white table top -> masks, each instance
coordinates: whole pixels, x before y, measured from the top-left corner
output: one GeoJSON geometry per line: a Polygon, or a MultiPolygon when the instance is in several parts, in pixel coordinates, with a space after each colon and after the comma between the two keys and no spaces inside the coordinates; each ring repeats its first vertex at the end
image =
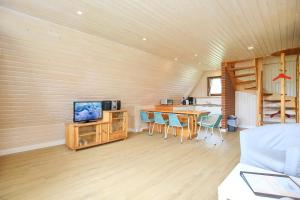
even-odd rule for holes
{"type": "MultiPolygon", "coordinates": [[[[274,198],[259,197],[255,195],[247,185],[240,175],[240,171],[249,171],[263,173],[267,173],[280,174],[275,172],[251,166],[244,164],[239,163],[230,173],[225,179],[219,186],[218,188],[218,192],[219,200],[270,200],[274,198]]],[[[291,177],[294,181],[300,184],[300,178],[291,177]]]]}

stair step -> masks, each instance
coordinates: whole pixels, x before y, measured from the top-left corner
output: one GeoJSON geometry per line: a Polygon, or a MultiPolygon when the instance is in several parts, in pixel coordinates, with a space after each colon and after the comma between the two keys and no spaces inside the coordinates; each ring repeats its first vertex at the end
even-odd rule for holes
{"type": "MultiPolygon", "coordinates": [[[[265,106],[264,104],[263,108],[266,109],[280,109],[281,108],[280,105],[279,105],[275,106],[277,105],[273,106],[267,105],[265,106]]],[[[286,108],[285,106],[286,110],[294,110],[297,108],[294,106],[286,106],[286,108]]]]}
{"type": "Polygon", "coordinates": [[[274,94],[270,92],[269,92],[264,92],[263,95],[266,96],[270,96],[274,94]]]}
{"type": "Polygon", "coordinates": [[[244,84],[248,84],[256,82],[256,80],[249,80],[245,81],[239,81],[235,83],[237,84],[241,84],[239,85],[244,84]]]}
{"type": "Polygon", "coordinates": [[[254,69],[257,67],[253,66],[245,66],[247,67],[242,67],[232,68],[233,71],[237,71],[249,69],[254,69]]]}
{"type": "MultiPolygon", "coordinates": [[[[276,118],[276,116],[280,116],[280,114],[274,114],[276,113],[272,114],[264,114],[264,116],[269,117],[271,117],[273,114],[273,118],[276,118]]],[[[293,118],[297,115],[293,114],[285,114],[290,116],[290,118],[293,118]]]]}
{"type": "Polygon", "coordinates": [[[243,74],[235,75],[235,78],[239,78],[244,77],[253,76],[256,74],[254,73],[246,73],[248,74],[243,74]]]}
{"type": "MultiPolygon", "coordinates": [[[[282,101],[279,99],[264,99],[264,101],[269,102],[275,103],[278,102],[278,103],[282,101]]],[[[285,98],[285,102],[288,102],[292,100],[286,99],[285,98]]]]}
{"type": "Polygon", "coordinates": [[[246,90],[256,90],[258,88],[256,86],[252,86],[252,87],[243,88],[246,90]]]}

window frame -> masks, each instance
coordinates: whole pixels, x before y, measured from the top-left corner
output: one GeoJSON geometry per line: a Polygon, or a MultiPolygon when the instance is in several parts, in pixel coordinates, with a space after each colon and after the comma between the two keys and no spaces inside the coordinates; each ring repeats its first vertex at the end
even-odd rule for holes
{"type": "Polygon", "coordinates": [[[207,96],[221,96],[222,92],[218,94],[210,94],[210,87],[211,89],[210,81],[211,79],[215,79],[220,78],[220,79],[222,82],[221,77],[222,76],[209,76],[211,77],[207,77],[207,96]]]}

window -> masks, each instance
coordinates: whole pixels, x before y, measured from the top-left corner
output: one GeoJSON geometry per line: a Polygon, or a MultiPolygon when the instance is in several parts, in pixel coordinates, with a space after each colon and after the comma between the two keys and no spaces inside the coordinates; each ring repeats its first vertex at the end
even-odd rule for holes
{"type": "Polygon", "coordinates": [[[210,96],[221,96],[222,87],[221,86],[221,78],[220,76],[217,76],[213,77],[208,77],[207,80],[207,95],[210,96]]]}

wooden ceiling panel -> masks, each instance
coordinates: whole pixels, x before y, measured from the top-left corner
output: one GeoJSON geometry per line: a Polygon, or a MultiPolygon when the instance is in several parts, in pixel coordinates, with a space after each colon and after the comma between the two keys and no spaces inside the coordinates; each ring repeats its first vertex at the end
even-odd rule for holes
{"type": "Polygon", "coordinates": [[[121,43],[170,59],[178,58],[178,62],[189,65],[196,65],[204,67],[219,67],[222,61],[236,60],[269,55],[273,52],[288,48],[300,47],[300,0],[258,0],[254,1],[244,0],[188,0],[150,0],[67,0],[0,0],[0,6],[15,10],[29,15],[74,29],[121,43]],[[246,47],[253,46],[255,50],[249,51],[246,47]],[[80,10],[82,15],[76,14],[80,10]],[[144,36],[147,40],[143,41],[144,36]]]}

